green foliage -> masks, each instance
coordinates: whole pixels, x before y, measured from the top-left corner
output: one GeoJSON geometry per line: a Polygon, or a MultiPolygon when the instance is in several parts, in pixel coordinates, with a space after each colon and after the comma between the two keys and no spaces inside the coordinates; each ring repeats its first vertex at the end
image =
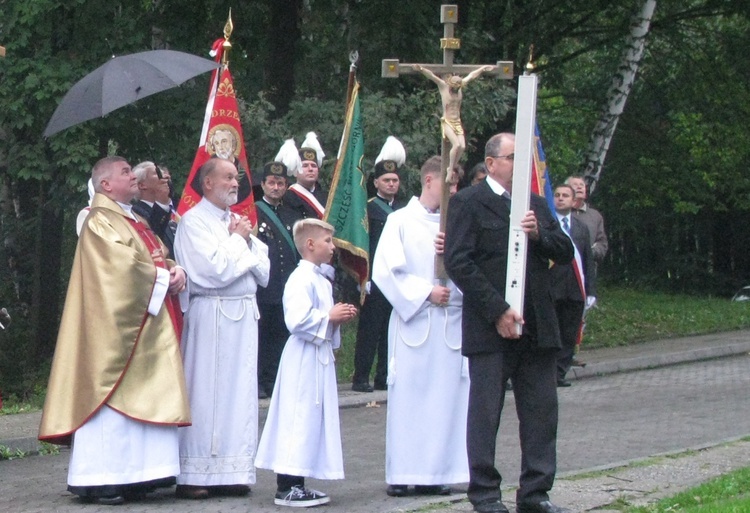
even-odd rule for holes
{"type": "Polygon", "coordinates": [[[41,441],[39,449],[38,454],[42,456],[52,456],[60,454],[60,446],[41,441]]]}
{"type": "MultiPolygon", "coordinates": [[[[610,253],[599,274],[611,282],[657,287],[672,292],[730,294],[750,278],[749,241],[745,231],[750,194],[750,181],[744,171],[748,157],[746,121],[750,103],[747,85],[750,74],[746,60],[737,51],[748,38],[747,10],[731,3],[689,1],[658,3],[639,75],[609,151],[603,175],[593,197],[593,204],[603,212],[610,237],[610,253]]],[[[609,22],[594,14],[579,30],[577,37],[563,38],[542,56],[538,117],[552,178],[555,183],[580,170],[584,149],[613,75],[626,31],[627,11],[638,5],[622,6],[609,22]],[[591,22],[600,21],[607,27],[597,33],[587,31],[591,22]]],[[[576,16],[587,12],[575,5],[576,16]]],[[[614,6],[604,17],[615,13],[614,6]]]]}
{"type": "Polygon", "coordinates": [[[27,453],[20,449],[21,448],[13,449],[3,445],[0,445],[0,460],[10,460],[23,458],[27,456],[27,453]]]}

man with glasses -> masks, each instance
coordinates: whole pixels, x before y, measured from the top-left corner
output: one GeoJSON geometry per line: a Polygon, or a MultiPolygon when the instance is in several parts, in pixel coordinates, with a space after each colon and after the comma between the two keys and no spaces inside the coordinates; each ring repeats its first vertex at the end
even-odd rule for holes
{"type": "Polygon", "coordinates": [[[548,493],[552,487],[556,471],[556,439],[558,412],[556,380],[556,356],[560,346],[560,336],[550,289],[549,260],[564,264],[573,260],[573,246],[541,197],[532,194],[529,210],[519,224],[528,237],[528,246],[523,317],[506,302],[505,295],[515,137],[508,132],[491,137],[485,147],[486,180],[476,186],[460,190],[450,201],[445,243],[445,266],[450,278],[464,294],[462,325],[462,353],[469,358],[470,387],[467,426],[467,448],[470,472],[468,496],[478,513],[508,513],[502,502],[500,490],[501,477],[495,465],[495,446],[505,392],[504,383],[511,378],[519,420],[522,462],[516,500],[518,513],[562,513],[570,511],[550,503],[548,493]],[[521,336],[516,332],[518,323],[523,327],[521,336]]]}

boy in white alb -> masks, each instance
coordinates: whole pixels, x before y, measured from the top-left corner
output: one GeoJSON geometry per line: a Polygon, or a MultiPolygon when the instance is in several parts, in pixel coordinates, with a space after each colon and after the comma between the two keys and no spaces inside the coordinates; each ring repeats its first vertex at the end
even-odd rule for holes
{"type": "Polygon", "coordinates": [[[296,222],[293,229],[294,242],[302,258],[285,285],[283,300],[285,321],[290,334],[282,354],[268,414],[255,459],[256,467],[270,469],[277,473],[277,489],[275,504],[284,506],[307,507],[328,503],[331,499],[322,492],[305,488],[304,477],[322,479],[344,479],[339,419],[337,384],[333,351],[340,346],[339,325],[353,318],[358,310],[352,305],[341,303],[333,304],[331,283],[322,272],[321,265],[329,263],[334,251],[333,226],[317,219],[309,218],[296,222]]]}

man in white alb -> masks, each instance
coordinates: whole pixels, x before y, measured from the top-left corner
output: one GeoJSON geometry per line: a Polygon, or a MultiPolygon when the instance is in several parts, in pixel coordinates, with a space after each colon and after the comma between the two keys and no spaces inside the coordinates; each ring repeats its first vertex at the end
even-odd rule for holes
{"type": "Polygon", "coordinates": [[[465,440],[469,385],[467,360],[461,355],[461,318],[462,294],[450,280],[443,286],[434,281],[434,260],[439,228],[439,209],[442,185],[440,157],[431,157],[421,168],[422,195],[411,199],[407,206],[390,214],[387,219],[375,255],[373,267],[373,280],[393,307],[389,324],[388,406],[386,432],[386,478],[389,496],[403,496],[409,493],[408,485],[414,485],[416,494],[445,495],[451,492],[447,484],[468,482],[469,474],[465,440]]]}
{"type": "Polygon", "coordinates": [[[237,201],[238,187],[236,166],[228,160],[217,158],[208,160],[199,170],[199,182],[203,199],[183,216],[177,230],[175,248],[177,259],[187,271],[189,303],[186,310],[182,341],[183,359],[194,425],[180,432],[180,455],[181,473],[178,477],[177,497],[201,499],[214,495],[246,495],[255,480],[254,461],[257,443],[258,413],[257,370],[258,310],[255,294],[258,286],[267,286],[270,268],[267,246],[253,235],[251,222],[230,212],[229,207],[237,201]]]}

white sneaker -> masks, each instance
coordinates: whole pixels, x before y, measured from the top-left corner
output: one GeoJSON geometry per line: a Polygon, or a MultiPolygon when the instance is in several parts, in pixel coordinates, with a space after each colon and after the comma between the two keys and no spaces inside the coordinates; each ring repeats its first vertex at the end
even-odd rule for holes
{"type": "Polygon", "coordinates": [[[311,507],[325,504],[330,502],[330,497],[322,492],[298,486],[293,486],[288,492],[277,492],[275,498],[274,503],[279,506],[298,507],[311,507]]]}

